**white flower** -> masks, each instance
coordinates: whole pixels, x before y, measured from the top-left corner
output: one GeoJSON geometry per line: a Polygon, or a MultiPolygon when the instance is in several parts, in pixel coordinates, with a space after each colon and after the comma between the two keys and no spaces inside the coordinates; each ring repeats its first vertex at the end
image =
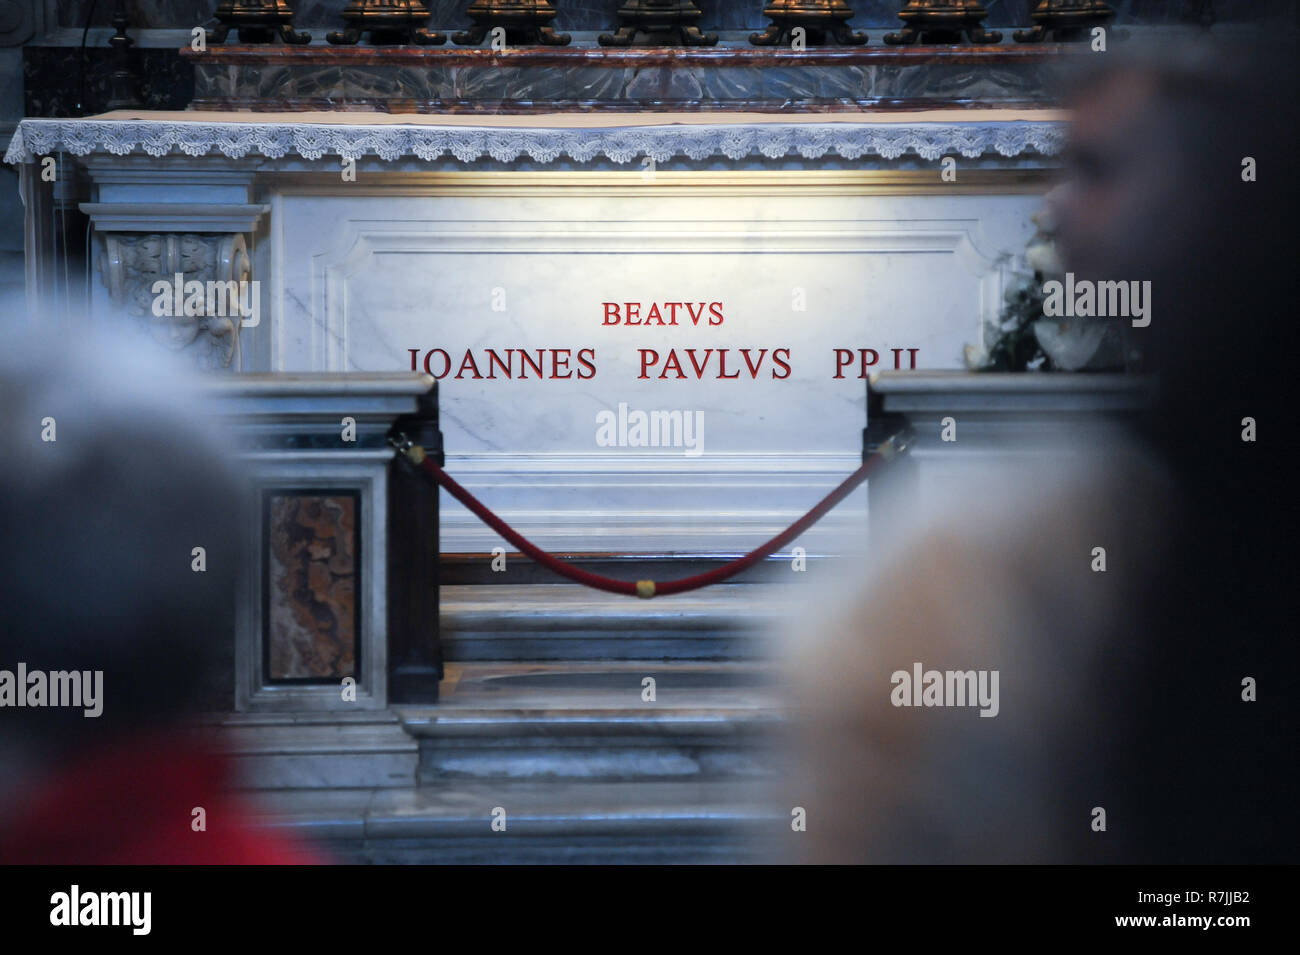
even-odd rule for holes
{"type": "Polygon", "coordinates": [[[968,370],[978,370],[984,366],[988,357],[987,352],[982,345],[968,344],[964,346],[963,353],[964,362],[968,370]]]}
{"type": "Polygon", "coordinates": [[[1025,253],[1025,260],[1034,271],[1046,275],[1058,275],[1063,274],[1063,267],[1054,244],[1050,241],[1042,241],[1029,245],[1025,253]]]}

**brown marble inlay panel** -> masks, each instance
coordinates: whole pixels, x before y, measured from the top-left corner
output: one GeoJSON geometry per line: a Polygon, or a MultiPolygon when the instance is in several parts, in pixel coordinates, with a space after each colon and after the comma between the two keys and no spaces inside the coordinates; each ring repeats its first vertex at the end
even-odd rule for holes
{"type": "Polygon", "coordinates": [[[356,659],[359,581],[358,496],[353,493],[274,492],[266,495],[266,526],[267,530],[266,671],[268,680],[334,680],[356,675],[356,659]]]}

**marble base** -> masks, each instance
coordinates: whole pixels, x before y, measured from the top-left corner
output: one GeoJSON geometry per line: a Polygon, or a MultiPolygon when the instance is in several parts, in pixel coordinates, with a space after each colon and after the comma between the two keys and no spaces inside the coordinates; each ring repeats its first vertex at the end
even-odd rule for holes
{"type": "Polygon", "coordinates": [[[411,786],[416,776],[418,745],[392,713],[382,711],[357,714],[243,714],[224,717],[213,727],[216,738],[233,758],[241,786],[251,790],[371,788],[411,786]]]}
{"type": "Polygon", "coordinates": [[[237,710],[269,713],[382,710],[390,699],[390,678],[397,679],[406,666],[388,663],[407,660],[406,640],[416,640],[430,654],[436,642],[436,623],[430,619],[408,624],[387,590],[390,579],[399,595],[414,588],[405,561],[395,560],[402,525],[389,520],[389,470],[394,456],[384,437],[398,417],[421,415],[435,382],[422,376],[400,373],[381,375],[249,375],[208,378],[204,383],[208,413],[229,428],[242,476],[247,517],[243,534],[235,643],[237,710]],[[344,699],[338,688],[343,677],[355,678],[355,699],[344,699]],[[345,438],[341,426],[346,417],[356,431],[345,438]]]}
{"type": "Polygon", "coordinates": [[[918,521],[943,513],[964,496],[981,470],[1005,474],[1016,465],[1078,462],[1079,470],[1130,452],[1117,443],[1118,428],[1135,422],[1150,402],[1155,382],[1149,376],[1060,372],[1038,373],[971,373],[951,371],[881,372],[868,382],[868,441],[878,440],[905,423],[913,432],[904,466],[887,470],[870,482],[871,534],[889,536],[899,520],[918,521]],[[942,437],[948,420],[957,424],[960,440],[946,441],[942,437]]]}

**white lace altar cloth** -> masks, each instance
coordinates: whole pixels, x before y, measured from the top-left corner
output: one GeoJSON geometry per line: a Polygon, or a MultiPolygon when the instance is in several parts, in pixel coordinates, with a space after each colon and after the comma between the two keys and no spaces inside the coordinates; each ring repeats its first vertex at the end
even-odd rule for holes
{"type": "Polygon", "coordinates": [[[873,156],[893,160],[911,153],[930,161],[946,155],[1056,156],[1064,145],[1066,127],[1061,114],[1050,111],[989,110],[886,114],[807,114],[796,116],[735,113],[654,114],[557,114],[514,116],[452,115],[392,116],[387,114],[325,113],[270,114],[179,112],[168,113],[122,112],[81,119],[23,119],[5,152],[5,162],[18,163],[61,152],[83,157],[91,153],[244,157],[320,159],[326,157],[434,160],[447,155],[467,164],[486,157],[506,163],[524,157],[540,163],[553,163],[565,156],[582,163],[603,157],[622,164],[647,156],[661,163],[680,155],[699,160],[722,156],[729,159],[838,156],[850,160],[873,156]]]}

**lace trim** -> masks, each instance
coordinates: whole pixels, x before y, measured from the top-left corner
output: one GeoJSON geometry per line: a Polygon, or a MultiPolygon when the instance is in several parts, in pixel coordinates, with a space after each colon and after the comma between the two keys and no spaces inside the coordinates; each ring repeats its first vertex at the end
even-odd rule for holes
{"type": "Polygon", "coordinates": [[[873,154],[891,160],[912,152],[929,161],[955,153],[971,159],[993,152],[1010,158],[1031,152],[1049,156],[1059,153],[1065,141],[1064,123],[1023,121],[971,123],[872,123],[720,125],[589,128],[518,128],[256,123],[220,123],[131,120],[83,120],[25,119],[19,124],[4,158],[11,164],[62,151],[81,156],[96,152],[124,155],[139,152],[158,157],[174,152],[200,157],[214,152],[236,159],[252,154],[276,160],[292,153],[311,161],[330,154],[355,159],[373,155],[389,162],[411,156],[430,161],[446,154],[466,164],[485,156],[505,163],[526,155],[538,163],[551,163],[566,155],[580,163],[602,156],[623,164],[647,156],[663,163],[680,154],[698,160],[722,155],[735,161],[757,154],[773,159],[796,155],[810,160],[831,154],[852,160],[873,154]]]}

